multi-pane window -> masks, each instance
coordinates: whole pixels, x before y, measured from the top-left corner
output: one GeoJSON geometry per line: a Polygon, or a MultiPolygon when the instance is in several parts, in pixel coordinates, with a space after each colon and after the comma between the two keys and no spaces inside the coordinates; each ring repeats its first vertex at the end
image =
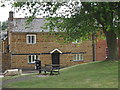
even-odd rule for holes
{"type": "Polygon", "coordinates": [[[37,55],[29,55],[28,58],[28,63],[34,63],[35,60],[39,58],[38,57],[37,55]]]}
{"type": "Polygon", "coordinates": [[[27,35],[27,39],[25,40],[27,40],[27,44],[35,44],[36,42],[36,35],[35,35],[29,34],[31,35],[27,35]]]}
{"type": "Polygon", "coordinates": [[[80,61],[84,60],[84,58],[82,54],[75,54],[73,58],[73,61],[80,61]]]}

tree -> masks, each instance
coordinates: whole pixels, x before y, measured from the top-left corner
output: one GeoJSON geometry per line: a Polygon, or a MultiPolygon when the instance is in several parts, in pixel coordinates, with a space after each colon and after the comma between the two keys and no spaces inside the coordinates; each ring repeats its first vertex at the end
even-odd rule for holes
{"type": "Polygon", "coordinates": [[[2,22],[2,30],[6,30],[8,26],[8,22],[6,21],[4,22],[2,22]]]}
{"type": "Polygon", "coordinates": [[[96,3],[96,4],[92,6],[92,4],[84,3],[83,4],[84,8],[89,12],[91,13],[93,18],[97,21],[97,23],[101,25],[101,28],[104,33],[105,34],[108,48],[109,54],[108,58],[111,60],[113,60],[117,59],[118,55],[117,46],[117,42],[116,38],[118,37],[118,32],[120,28],[119,29],[120,17],[119,19],[120,13],[119,11],[120,7],[120,3],[116,2],[112,3],[114,2],[108,2],[104,3],[96,3]]]}
{"type": "Polygon", "coordinates": [[[56,27],[57,27],[59,31],[64,33],[66,33],[59,36],[63,36],[65,40],[70,41],[78,39],[85,39],[90,38],[90,34],[91,35],[94,33],[103,32],[106,38],[109,54],[108,59],[111,60],[117,60],[118,58],[118,49],[117,40],[116,40],[120,35],[120,29],[119,25],[120,21],[119,15],[120,17],[120,11],[119,13],[120,7],[120,2],[81,2],[81,6],[79,2],[64,3],[66,2],[58,3],[57,1],[56,3],[48,2],[44,3],[32,2],[20,2],[12,4],[14,7],[18,7],[21,8],[27,6],[27,9],[29,9],[29,12],[33,15],[29,17],[28,22],[31,22],[35,17],[37,15],[45,14],[46,17],[50,17],[46,20],[50,21],[47,24],[46,22],[45,27],[50,29],[52,30],[56,27]],[[65,12],[65,14],[58,14],[58,11],[62,8],[60,7],[65,6],[68,8],[65,12]],[[40,10],[44,11],[41,14],[40,10]]]}
{"type": "Polygon", "coordinates": [[[75,11],[77,12],[75,13],[69,18],[53,18],[47,19],[51,22],[50,26],[48,23],[48,27],[53,26],[59,28],[61,30],[65,31],[68,35],[67,39],[71,39],[69,40],[76,39],[82,37],[86,38],[86,37],[88,38],[90,34],[96,33],[103,32],[106,38],[109,54],[108,59],[111,60],[117,60],[118,58],[118,52],[117,37],[119,37],[120,32],[119,28],[120,29],[119,25],[120,23],[120,17],[119,19],[120,14],[119,9],[120,11],[120,2],[99,2],[95,3],[87,2],[82,2],[82,5],[80,9],[75,11]],[[61,20],[63,21],[59,22],[57,22],[61,20]]]}
{"type": "Polygon", "coordinates": [[[7,23],[9,22],[5,21],[4,22],[0,22],[0,30],[6,30],[7,28],[7,23]]]}

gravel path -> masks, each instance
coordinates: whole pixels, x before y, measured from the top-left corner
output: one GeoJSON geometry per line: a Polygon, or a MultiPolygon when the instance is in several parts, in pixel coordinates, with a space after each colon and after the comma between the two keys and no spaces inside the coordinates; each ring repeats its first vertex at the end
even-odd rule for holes
{"type": "Polygon", "coordinates": [[[23,76],[10,79],[4,80],[2,80],[2,83],[3,85],[6,84],[13,82],[22,81],[31,79],[41,77],[48,77],[50,75],[34,75],[30,76],[27,75],[23,76]]]}
{"type": "Polygon", "coordinates": [[[23,77],[18,77],[10,79],[4,80],[2,80],[2,83],[3,85],[8,83],[20,81],[25,80],[31,79],[36,77],[28,76],[21,76],[23,77]]]}

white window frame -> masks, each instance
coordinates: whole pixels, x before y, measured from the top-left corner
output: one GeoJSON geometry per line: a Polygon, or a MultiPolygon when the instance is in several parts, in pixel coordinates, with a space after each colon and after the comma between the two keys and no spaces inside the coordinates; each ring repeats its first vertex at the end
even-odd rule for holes
{"type": "Polygon", "coordinates": [[[35,60],[39,58],[38,55],[34,55],[29,55],[28,58],[28,63],[35,63],[35,60]],[[31,62],[29,61],[29,57],[31,57],[31,62]],[[33,57],[33,56],[34,56],[34,60],[33,57]]]}
{"type": "Polygon", "coordinates": [[[36,44],[36,35],[34,34],[30,34],[26,35],[26,40],[27,44],[32,44],[36,44]],[[32,43],[32,38],[30,39],[31,41],[29,43],[29,35],[30,37],[34,36],[34,42],[32,43]]]}
{"type": "Polygon", "coordinates": [[[84,59],[83,54],[75,54],[73,57],[73,61],[83,61],[84,59]]]}

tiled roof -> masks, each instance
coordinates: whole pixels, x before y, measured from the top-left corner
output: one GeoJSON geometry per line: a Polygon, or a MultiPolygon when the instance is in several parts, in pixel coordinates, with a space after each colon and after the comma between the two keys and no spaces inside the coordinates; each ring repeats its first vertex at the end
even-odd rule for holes
{"type": "MultiPolygon", "coordinates": [[[[44,20],[46,19],[40,18],[34,19],[29,25],[25,25],[27,24],[25,23],[27,19],[23,18],[16,18],[13,20],[14,26],[15,27],[11,30],[14,32],[49,32],[49,30],[46,30],[40,27],[43,26],[47,21],[44,20]],[[27,27],[27,28],[26,29],[26,27],[27,27]]],[[[53,30],[56,31],[57,33],[57,30],[53,30]]]]}

